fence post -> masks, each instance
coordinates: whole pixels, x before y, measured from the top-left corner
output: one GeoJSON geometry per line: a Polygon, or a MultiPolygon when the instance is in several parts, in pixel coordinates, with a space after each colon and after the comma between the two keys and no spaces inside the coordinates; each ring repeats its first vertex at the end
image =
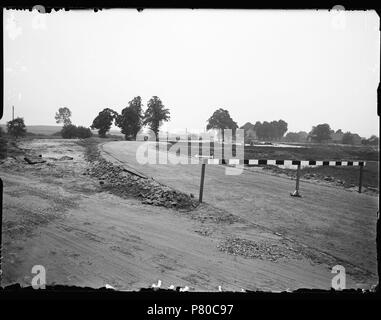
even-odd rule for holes
{"type": "Polygon", "coordinates": [[[192,157],[191,144],[191,137],[189,133],[188,136],[188,164],[192,163],[191,162],[190,158],[192,157]]]}
{"type": "Polygon", "coordinates": [[[299,188],[300,172],[301,166],[299,163],[297,166],[296,184],[296,188],[294,192],[290,194],[291,196],[296,197],[301,197],[301,195],[299,193],[299,188]]]}
{"type": "Polygon", "coordinates": [[[360,194],[362,190],[362,186],[363,170],[363,166],[360,165],[359,181],[359,187],[358,191],[360,194]]]}
{"type": "Polygon", "coordinates": [[[200,185],[199,198],[199,203],[202,203],[203,193],[204,184],[205,168],[206,164],[204,163],[202,164],[201,175],[200,185]]]}

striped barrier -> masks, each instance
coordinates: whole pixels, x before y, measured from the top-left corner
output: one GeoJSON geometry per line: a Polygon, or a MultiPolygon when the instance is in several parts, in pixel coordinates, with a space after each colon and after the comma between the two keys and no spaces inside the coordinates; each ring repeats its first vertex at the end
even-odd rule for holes
{"type": "Polygon", "coordinates": [[[207,159],[199,159],[200,164],[217,164],[240,165],[249,165],[247,166],[254,165],[295,165],[308,166],[312,165],[317,166],[365,166],[367,162],[363,161],[323,161],[301,160],[273,160],[251,159],[244,159],[246,160],[238,159],[213,159],[215,158],[207,159]]]}
{"type": "Polygon", "coordinates": [[[294,197],[301,197],[299,190],[300,174],[301,166],[356,166],[360,167],[359,182],[359,188],[358,192],[361,193],[362,185],[363,172],[363,168],[367,163],[364,161],[338,161],[294,160],[280,160],[258,159],[218,159],[207,157],[199,156],[199,162],[202,166],[200,186],[199,202],[202,202],[203,191],[204,187],[204,182],[205,168],[206,164],[211,165],[219,165],[223,164],[230,165],[244,165],[248,166],[263,165],[276,165],[297,166],[296,185],[295,191],[289,194],[294,197]]]}

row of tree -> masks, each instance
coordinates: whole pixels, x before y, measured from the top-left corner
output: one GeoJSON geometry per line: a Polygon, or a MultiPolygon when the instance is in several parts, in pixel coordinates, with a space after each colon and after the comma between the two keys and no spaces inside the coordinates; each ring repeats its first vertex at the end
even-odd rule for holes
{"type": "MultiPolygon", "coordinates": [[[[111,108],[106,108],[99,112],[93,121],[90,127],[92,130],[97,129],[99,137],[105,137],[113,124],[121,129],[121,131],[125,136],[125,140],[134,139],[143,126],[148,126],[155,134],[158,138],[159,129],[162,123],[170,119],[170,114],[169,109],[165,108],[162,102],[157,96],[154,96],[148,101],[147,108],[143,113],[143,106],[141,96],[136,96],[128,104],[128,106],[123,109],[120,114],[111,108]]],[[[72,125],[70,117],[71,117],[71,111],[66,107],[64,107],[59,109],[55,116],[56,122],[64,124],[61,132],[63,136],[70,138],[68,135],[75,137],[77,132],[83,132],[79,128],[72,125]]],[[[91,133],[90,129],[87,130],[91,133]]]]}
{"type": "MultiPolygon", "coordinates": [[[[135,139],[137,134],[144,126],[148,126],[155,134],[157,139],[161,124],[170,119],[170,113],[157,96],[154,96],[148,101],[147,108],[143,113],[143,106],[141,97],[137,96],[130,101],[120,114],[109,108],[103,109],[93,121],[90,129],[98,129],[98,133],[100,137],[105,137],[113,123],[120,128],[126,139],[135,139]]],[[[359,135],[349,132],[343,133],[341,129],[335,131],[330,128],[329,124],[326,123],[313,126],[309,134],[303,131],[297,132],[288,132],[283,140],[289,142],[324,142],[333,141],[345,144],[356,144],[360,143],[366,145],[378,145],[379,141],[378,137],[373,135],[368,139],[361,138],[359,135]]],[[[277,140],[282,139],[288,128],[287,122],[280,120],[279,121],[263,122],[258,121],[253,125],[249,122],[240,128],[245,130],[245,140],[248,138],[267,140],[277,140]]],[[[62,123],[63,127],[60,133],[63,138],[87,138],[92,135],[91,130],[85,127],[73,125],[71,121],[71,112],[68,108],[64,107],[59,109],[55,116],[56,123],[62,123]]],[[[207,130],[213,129],[232,129],[233,134],[238,127],[237,123],[233,120],[226,109],[218,108],[207,121],[207,130]]],[[[6,123],[8,134],[17,137],[26,135],[26,129],[23,118],[16,118],[6,123]]],[[[222,131],[222,139],[224,140],[223,131],[222,131]]]]}
{"type": "MultiPolygon", "coordinates": [[[[262,123],[258,121],[253,125],[249,122],[240,128],[245,130],[245,138],[249,138],[251,133],[255,133],[255,137],[260,139],[267,140],[277,140],[281,139],[286,132],[288,128],[288,124],[284,120],[274,121],[269,122],[265,121],[262,123]]],[[[214,129],[232,129],[233,134],[238,127],[237,123],[232,119],[228,111],[221,108],[214,112],[212,116],[208,119],[207,130],[214,129]]]]}
{"type": "Polygon", "coordinates": [[[170,119],[170,111],[164,106],[162,102],[157,96],[153,96],[147,103],[147,109],[143,112],[143,106],[141,97],[138,96],[129,101],[128,106],[123,109],[120,114],[109,108],[103,109],[93,121],[91,128],[94,129],[98,129],[98,133],[100,137],[105,137],[106,134],[110,129],[113,123],[120,128],[122,133],[125,135],[125,139],[134,139],[143,126],[148,126],[155,134],[157,139],[158,137],[159,129],[162,123],[170,119]]]}
{"type": "Polygon", "coordinates": [[[282,120],[278,120],[280,121],[273,121],[269,122],[265,121],[262,123],[258,121],[257,121],[253,127],[255,131],[258,138],[264,140],[280,140],[288,130],[288,123],[282,120]]]}
{"type": "Polygon", "coordinates": [[[356,144],[373,145],[378,145],[379,141],[377,136],[373,135],[368,139],[362,138],[357,134],[349,132],[349,131],[344,133],[341,129],[335,131],[331,129],[329,124],[326,123],[311,127],[313,129],[308,133],[303,131],[295,132],[288,132],[286,136],[284,137],[284,141],[291,142],[306,142],[308,141],[320,143],[325,142],[333,142],[352,145],[356,144]]]}

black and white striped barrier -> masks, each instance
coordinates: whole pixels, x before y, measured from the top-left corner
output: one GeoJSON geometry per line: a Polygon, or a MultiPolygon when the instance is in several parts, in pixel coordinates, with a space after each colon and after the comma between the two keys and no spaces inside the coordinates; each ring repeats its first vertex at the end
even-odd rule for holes
{"type": "Polygon", "coordinates": [[[293,165],[310,166],[365,166],[366,162],[364,161],[327,161],[295,160],[273,160],[251,159],[244,159],[246,160],[238,159],[215,159],[213,158],[209,159],[201,158],[200,156],[199,160],[201,164],[217,164],[240,165],[249,165],[247,166],[254,165],[284,165],[289,166],[293,165]]]}
{"type": "Polygon", "coordinates": [[[299,188],[300,174],[301,166],[360,166],[359,183],[359,193],[361,193],[362,186],[363,168],[367,163],[364,161],[332,161],[298,160],[279,160],[257,159],[217,159],[206,157],[199,156],[199,163],[202,164],[201,178],[200,185],[199,202],[202,202],[203,190],[204,186],[205,166],[207,164],[217,165],[221,164],[234,165],[244,165],[248,166],[263,165],[278,165],[293,166],[297,166],[296,187],[294,192],[289,195],[296,197],[301,197],[299,192],[299,188]]]}

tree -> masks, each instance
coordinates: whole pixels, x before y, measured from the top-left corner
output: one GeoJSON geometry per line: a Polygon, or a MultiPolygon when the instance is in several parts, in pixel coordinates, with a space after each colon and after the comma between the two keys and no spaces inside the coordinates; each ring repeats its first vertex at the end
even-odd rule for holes
{"type": "Polygon", "coordinates": [[[277,134],[276,138],[279,139],[281,139],[287,131],[288,130],[288,126],[287,122],[284,121],[280,119],[281,120],[277,121],[277,134]]]}
{"type": "Polygon", "coordinates": [[[300,131],[298,132],[288,132],[284,138],[284,141],[289,142],[305,142],[307,138],[308,134],[306,132],[300,131]]]}
{"type": "Polygon", "coordinates": [[[26,127],[24,123],[24,119],[19,117],[7,122],[7,133],[17,138],[23,136],[25,136],[26,132],[26,127]]]}
{"type": "Polygon", "coordinates": [[[367,138],[367,143],[370,145],[378,145],[379,143],[379,138],[377,136],[373,135],[368,139],[367,138]]]}
{"type": "Polygon", "coordinates": [[[234,135],[236,128],[237,130],[238,126],[236,122],[231,118],[229,113],[228,111],[221,108],[220,108],[214,112],[212,116],[208,119],[208,123],[206,128],[207,130],[214,129],[221,129],[222,135],[222,140],[224,143],[224,130],[222,129],[231,129],[234,135]]]}
{"type": "Polygon", "coordinates": [[[121,127],[121,131],[125,136],[126,141],[130,137],[136,140],[136,135],[140,130],[142,126],[142,122],[143,117],[142,112],[142,105],[141,98],[139,95],[129,102],[129,106],[123,109],[120,115],[116,116],[115,123],[120,129],[121,127]]]}
{"type": "Polygon", "coordinates": [[[154,133],[156,137],[157,142],[158,141],[158,137],[159,129],[161,125],[164,121],[169,121],[170,119],[170,111],[163,105],[161,100],[156,96],[153,96],[149,101],[147,105],[147,108],[144,114],[143,126],[144,125],[148,125],[150,128],[154,133]]]}
{"type": "Polygon", "coordinates": [[[115,111],[109,108],[104,108],[93,121],[92,126],[91,124],[91,129],[98,129],[98,135],[103,138],[106,137],[106,133],[110,130],[112,124],[118,115],[115,111]]]}
{"type": "Polygon", "coordinates": [[[66,107],[61,107],[63,108],[59,108],[58,113],[57,111],[55,117],[56,123],[63,123],[64,126],[72,124],[70,119],[71,115],[71,111],[66,107]]]}
{"type": "Polygon", "coordinates": [[[278,120],[280,121],[273,121],[269,122],[265,121],[262,123],[258,121],[256,123],[253,127],[258,137],[259,138],[263,140],[280,140],[288,130],[288,123],[282,120],[278,120]]]}
{"type": "Polygon", "coordinates": [[[88,138],[92,136],[92,132],[91,132],[90,128],[87,128],[82,126],[78,126],[77,128],[76,126],[76,137],[83,139],[88,138]]]}
{"type": "Polygon", "coordinates": [[[63,127],[61,131],[61,136],[66,139],[79,138],[83,139],[88,138],[92,136],[92,133],[90,129],[82,126],[77,126],[70,124],[63,126],[63,127]]]}
{"type": "Polygon", "coordinates": [[[342,144],[349,144],[353,145],[354,143],[354,135],[352,133],[348,132],[347,132],[343,135],[342,140],[342,144]]]}
{"type": "Polygon", "coordinates": [[[320,142],[327,141],[331,139],[331,129],[329,125],[329,124],[324,123],[326,124],[320,124],[315,127],[313,127],[310,133],[311,140],[313,141],[320,142]]]}
{"type": "Polygon", "coordinates": [[[77,138],[76,137],[76,129],[77,129],[75,125],[71,124],[68,124],[64,125],[61,131],[61,134],[62,138],[67,139],[77,138]]]}

